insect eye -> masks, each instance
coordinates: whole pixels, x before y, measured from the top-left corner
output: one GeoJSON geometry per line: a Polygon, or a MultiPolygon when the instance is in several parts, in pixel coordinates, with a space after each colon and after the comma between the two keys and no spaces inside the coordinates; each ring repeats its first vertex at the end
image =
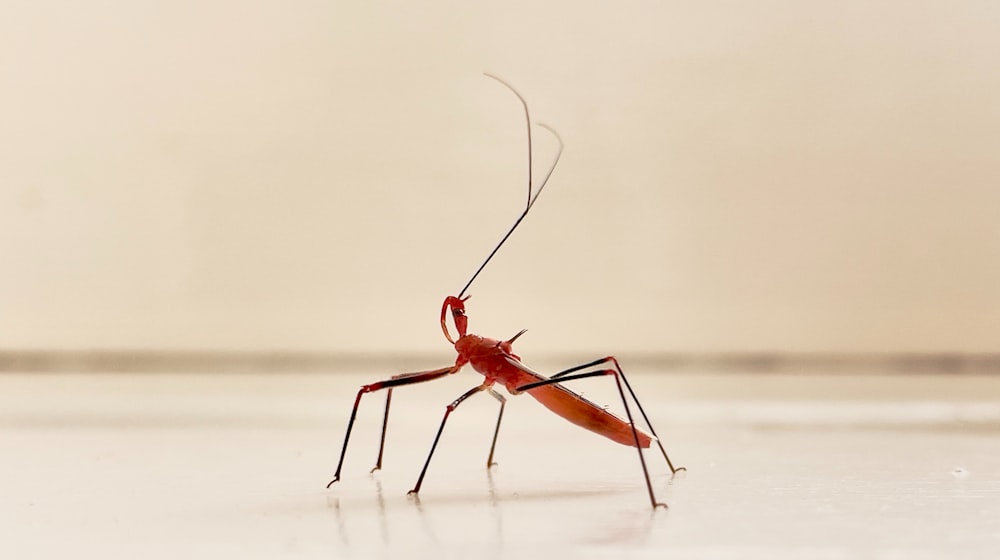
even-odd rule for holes
{"type": "Polygon", "coordinates": [[[457,317],[459,316],[463,316],[464,314],[464,310],[460,309],[453,309],[452,312],[453,312],[453,316],[457,317]]]}

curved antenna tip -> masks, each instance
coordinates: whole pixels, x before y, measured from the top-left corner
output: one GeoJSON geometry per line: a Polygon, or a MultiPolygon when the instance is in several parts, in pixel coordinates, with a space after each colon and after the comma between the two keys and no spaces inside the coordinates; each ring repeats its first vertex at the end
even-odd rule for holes
{"type": "Polygon", "coordinates": [[[554,135],[561,145],[563,144],[562,139],[558,132],[554,128],[549,125],[545,123],[540,122],[536,125],[547,130],[554,135]]]}

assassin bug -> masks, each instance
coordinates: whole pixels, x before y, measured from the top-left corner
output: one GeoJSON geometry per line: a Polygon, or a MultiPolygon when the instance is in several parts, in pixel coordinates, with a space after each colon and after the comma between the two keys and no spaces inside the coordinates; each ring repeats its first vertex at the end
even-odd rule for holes
{"type": "Polygon", "coordinates": [[[563,148],[563,143],[557,132],[544,124],[537,124],[552,133],[559,145],[557,154],[537,190],[532,187],[532,124],[526,101],[512,86],[500,78],[487,73],[489,77],[501,83],[517,97],[522,105],[527,126],[528,166],[528,194],[525,209],[457,295],[446,297],[441,308],[440,323],[445,337],[456,349],[458,356],[453,365],[433,370],[395,375],[389,379],[362,386],[357,394],[348,423],[341,453],[334,476],[327,488],[339,480],[351,433],[361,399],[365,394],[387,389],[379,452],[373,472],[381,468],[393,388],[434,380],[457,372],[468,363],[486,378],[483,382],[460,396],[446,407],[445,413],[417,482],[408,494],[418,494],[433,455],[450,414],[464,401],[475,394],[486,391],[501,404],[487,461],[487,469],[495,465],[493,458],[506,398],[492,388],[495,383],[501,383],[511,395],[529,394],[554,413],[577,425],[624,445],[636,448],[652,507],[666,507],[665,503],[657,502],[642,449],[650,447],[652,440],[656,442],[672,474],[685,467],[674,467],[618,362],[614,356],[608,356],[566,369],[548,378],[528,368],[512,350],[512,343],[526,331],[522,330],[509,339],[503,341],[468,333],[468,318],[465,311],[466,291],[527,215],[547,183],[557,164],[563,148]],[[597,376],[613,376],[627,416],[627,421],[562,386],[566,382],[597,376]],[[632,411],[625,393],[626,389],[650,432],[635,427],[632,411]],[[453,338],[446,320],[449,311],[458,336],[453,338]]]}

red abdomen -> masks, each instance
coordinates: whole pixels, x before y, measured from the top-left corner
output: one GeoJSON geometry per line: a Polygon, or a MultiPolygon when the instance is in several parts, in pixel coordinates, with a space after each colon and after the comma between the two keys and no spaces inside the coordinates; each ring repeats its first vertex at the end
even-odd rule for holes
{"type": "MultiPolygon", "coordinates": [[[[563,387],[554,384],[540,387],[526,391],[548,409],[571,422],[583,428],[606,437],[618,443],[632,447],[636,447],[636,439],[631,426],[627,421],[563,387]]],[[[652,437],[637,428],[639,447],[649,448],[652,437]]]]}

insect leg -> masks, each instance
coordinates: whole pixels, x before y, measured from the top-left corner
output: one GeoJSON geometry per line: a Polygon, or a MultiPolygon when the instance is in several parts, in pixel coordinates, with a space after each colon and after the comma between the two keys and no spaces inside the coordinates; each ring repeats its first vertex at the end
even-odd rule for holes
{"type": "MultiPolygon", "coordinates": [[[[519,392],[542,386],[585,378],[609,375],[613,376],[629,422],[631,426],[635,444],[646,483],[651,503],[654,509],[658,507],[667,507],[664,503],[656,501],[655,495],[644,456],[641,448],[632,413],[625,394],[622,382],[624,375],[615,357],[607,357],[602,359],[576,366],[555,374],[552,378],[524,385],[516,388],[519,392]],[[573,373],[592,367],[600,365],[611,361],[615,365],[615,369],[607,369],[578,373],[573,373]]],[[[629,385],[629,392],[638,407],[642,409],[629,385]]],[[[648,418],[643,411],[643,417],[649,425],[648,418]]],[[[674,471],[673,467],[667,458],[668,465],[674,471]]],[[[655,438],[655,431],[649,426],[652,433],[655,438]]],[[[667,454],[663,451],[665,459],[667,454]]],[[[663,450],[662,443],[660,449],[663,450]]]]}
{"type": "Polygon", "coordinates": [[[620,376],[637,407],[651,433],[656,439],[657,444],[672,474],[682,470],[687,471],[686,467],[681,466],[675,468],[669,458],[661,441],[631,386],[620,366],[616,358],[612,356],[605,359],[610,359],[614,364],[620,376]]]}
{"type": "Polygon", "coordinates": [[[487,462],[487,468],[490,468],[498,463],[493,462],[494,453],[501,422],[506,401],[505,397],[491,388],[487,390],[492,396],[500,402],[500,408],[496,426],[489,454],[487,462]]]}
{"type": "Polygon", "coordinates": [[[609,359],[606,357],[599,359],[593,361],[575,366],[561,371],[551,376],[550,379],[555,379],[566,376],[568,374],[606,363],[609,359]]]}
{"type": "Polygon", "coordinates": [[[386,393],[386,397],[384,413],[378,454],[375,466],[370,470],[370,474],[381,469],[382,465],[387,428],[389,416],[389,410],[391,402],[392,392],[392,388],[389,388],[386,393]]]}
{"type": "Polygon", "coordinates": [[[430,451],[414,488],[409,491],[408,494],[417,494],[419,491],[428,468],[430,462],[449,416],[453,410],[465,400],[475,394],[484,390],[490,389],[488,385],[484,384],[475,387],[469,390],[447,406],[446,410],[436,435],[433,441],[430,451]]]}
{"type": "MultiPolygon", "coordinates": [[[[372,473],[381,469],[382,465],[387,428],[389,416],[389,410],[391,402],[393,389],[389,387],[386,393],[386,398],[380,442],[379,450],[375,466],[369,471],[372,473]]],[[[405,373],[391,377],[392,380],[410,377],[416,374],[409,374],[405,373]]]]}
{"type": "MultiPolygon", "coordinates": [[[[455,365],[435,370],[398,375],[390,379],[362,386],[358,392],[351,413],[345,435],[341,453],[333,479],[327,484],[327,488],[339,480],[350,437],[362,396],[367,393],[399,386],[413,384],[433,380],[458,371],[460,366],[455,365]]],[[[387,406],[385,419],[387,422],[388,412],[388,399],[387,406]]],[[[384,445],[385,424],[383,424],[383,443],[384,445]]],[[[379,458],[381,459],[381,448],[379,458]]]]}

